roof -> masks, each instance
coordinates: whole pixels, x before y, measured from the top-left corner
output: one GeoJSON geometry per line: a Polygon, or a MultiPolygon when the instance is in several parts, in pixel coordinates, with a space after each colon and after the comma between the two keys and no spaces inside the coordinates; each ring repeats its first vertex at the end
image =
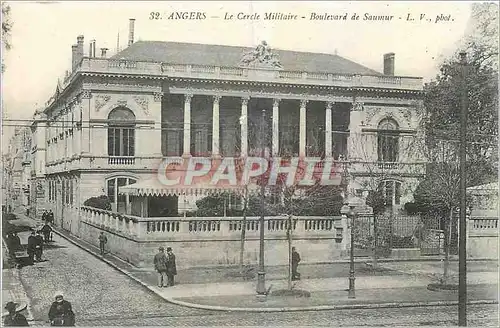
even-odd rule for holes
{"type": "MultiPolygon", "coordinates": [[[[173,64],[198,65],[209,65],[227,67],[234,67],[239,66],[242,55],[256,49],[247,47],[189,43],[154,41],[138,41],[110,58],[115,59],[125,59],[139,61],[161,62],[173,64]]],[[[273,49],[272,52],[276,54],[284,69],[288,71],[325,72],[341,74],[382,75],[383,74],[337,55],[320,53],[303,52],[286,50],[273,49]]]]}

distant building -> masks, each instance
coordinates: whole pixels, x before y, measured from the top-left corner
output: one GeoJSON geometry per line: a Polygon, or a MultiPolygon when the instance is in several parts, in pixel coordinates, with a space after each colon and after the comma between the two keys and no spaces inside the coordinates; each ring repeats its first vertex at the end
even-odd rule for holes
{"type": "MultiPolygon", "coordinates": [[[[133,31],[128,47],[109,59],[104,48],[98,58],[93,41],[88,54],[84,56],[84,37],[80,35],[72,49],[72,70],[62,82],[58,82],[54,95],[36,115],[32,126],[33,142],[31,163],[33,167],[33,182],[44,197],[43,206],[53,209],[57,220],[67,220],[66,211],[76,209],[92,196],[106,195],[112,201],[114,211],[133,213],[131,196],[119,194],[119,187],[145,181],[165,157],[177,156],[238,157],[258,153],[259,123],[262,110],[266,110],[267,124],[265,142],[272,156],[321,157],[352,161],[348,190],[359,196],[364,195],[375,185],[382,188],[388,204],[399,208],[412,199],[412,193],[425,170],[423,155],[419,150],[422,131],[419,126],[422,115],[422,78],[395,76],[395,54],[384,55],[384,74],[336,55],[272,49],[264,42],[256,48],[171,42],[145,41],[133,42],[133,31]]],[[[161,194],[152,189],[137,196],[154,195],[172,198],[173,202],[193,205],[199,197],[178,189],[161,194]]],[[[161,211],[148,202],[149,216],[158,216],[161,211]]]]}

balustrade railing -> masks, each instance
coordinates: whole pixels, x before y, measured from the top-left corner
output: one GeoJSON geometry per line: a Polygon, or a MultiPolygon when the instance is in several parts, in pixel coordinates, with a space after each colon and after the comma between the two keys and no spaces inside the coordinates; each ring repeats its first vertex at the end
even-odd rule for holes
{"type": "MultiPolygon", "coordinates": [[[[189,241],[190,236],[194,238],[218,238],[222,237],[237,238],[240,234],[243,226],[243,218],[239,217],[176,218],[172,217],[154,218],[146,218],[123,214],[90,207],[82,206],[80,214],[83,221],[96,226],[114,231],[131,237],[160,239],[165,237],[184,238],[189,241]]],[[[285,217],[266,217],[264,221],[264,228],[266,232],[266,238],[285,237],[288,229],[301,238],[313,238],[317,236],[335,239],[344,238],[343,234],[347,231],[347,222],[345,218],[339,217],[293,217],[291,221],[285,217]]],[[[246,229],[249,238],[257,238],[260,227],[259,217],[248,217],[246,221],[246,229]]]]}
{"type": "Polygon", "coordinates": [[[108,164],[115,165],[131,165],[135,164],[135,157],[125,156],[110,156],[108,159],[108,164]]]}
{"type": "Polygon", "coordinates": [[[498,218],[496,217],[473,217],[469,219],[469,226],[471,230],[497,230],[498,228],[498,218]]]}

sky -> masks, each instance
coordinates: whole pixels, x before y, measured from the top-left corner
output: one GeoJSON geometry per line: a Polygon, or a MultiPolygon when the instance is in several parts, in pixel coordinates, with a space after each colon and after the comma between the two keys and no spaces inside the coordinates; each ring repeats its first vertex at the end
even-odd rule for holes
{"type": "Polygon", "coordinates": [[[388,2],[376,1],[370,2],[256,1],[218,2],[192,1],[138,2],[128,1],[104,2],[51,1],[47,2],[10,2],[13,26],[11,38],[12,50],[2,53],[6,70],[2,77],[2,104],[4,113],[10,118],[31,118],[36,108],[45,103],[54,92],[58,78],[62,78],[71,65],[71,45],[76,44],[76,37],[82,33],[85,37],[84,52],[88,52],[88,41],[95,39],[97,49],[104,47],[109,48],[109,56],[116,52],[118,32],[121,48],[126,48],[129,18],[135,18],[135,40],[154,40],[248,46],[252,47],[264,40],[273,48],[326,53],[334,53],[381,72],[384,53],[395,52],[395,74],[402,76],[422,76],[426,82],[435,76],[442,60],[454,53],[459,40],[463,37],[470,14],[470,3],[457,1],[435,2],[388,2]],[[292,13],[307,18],[294,21],[224,20],[225,12],[235,15],[239,13],[262,15],[266,12],[292,13]],[[165,18],[173,11],[191,11],[204,12],[207,18],[203,20],[170,20],[165,18]],[[322,21],[309,19],[312,13],[320,14],[347,15],[348,21],[322,21]],[[393,21],[363,21],[364,14],[377,15],[394,15],[393,21]],[[159,12],[164,19],[150,19],[152,12],[159,12]],[[450,17],[449,21],[434,22],[439,15],[450,17]],[[350,20],[354,13],[359,15],[359,20],[350,20]],[[407,21],[408,13],[415,21],[407,21]]]}

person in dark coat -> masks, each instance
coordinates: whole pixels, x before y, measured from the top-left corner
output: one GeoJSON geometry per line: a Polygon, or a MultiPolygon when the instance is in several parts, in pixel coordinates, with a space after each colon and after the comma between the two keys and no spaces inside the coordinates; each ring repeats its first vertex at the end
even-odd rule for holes
{"type": "Polygon", "coordinates": [[[21,242],[20,238],[15,231],[11,235],[11,246],[13,250],[17,250],[21,248],[21,242]]]}
{"type": "Polygon", "coordinates": [[[158,273],[158,287],[161,287],[160,288],[165,286],[164,284],[167,277],[167,257],[164,252],[164,247],[159,247],[159,252],[155,255],[154,260],[154,265],[155,269],[158,273]]]}
{"type": "Polygon", "coordinates": [[[52,211],[53,210],[49,210],[49,213],[47,215],[47,219],[49,223],[53,224],[54,222],[54,215],[52,211]]]}
{"type": "Polygon", "coordinates": [[[101,232],[98,238],[99,240],[100,248],[100,252],[101,256],[104,256],[105,252],[105,245],[106,245],[108,241],[106,235],[105,237],[104,232],[101,232]]]}
{"type": "Polygon", "coordinates": [[[75,326],[75,315],[72,309],[71,303],[65,300],[64,300],[63,296],[61,292],[57,292],[55,296],[55,302],[53,302],[50,308],[48,316],[51,326],[75,326]]]}
{"type": "Polygon", "coordinates": [[[21,326],[28,327],[29,325],[25,316],[21,314],[16,311],[18,304],[10,301],[6,304],[5,308],[9,313],[5,316],[4,321],[4,326],[21,326]]]}
{"type": "Polygon", "coordinates": [[[300,273],[297,272],[298,265],[301,260],[299,253],[296,251],[295,247],[292,247],[292,280],[300,280],[300,273]]]}
{"type": "Polygon", "coordinates": [[[44,210],[42,214],[42,221],[46,222],[47,218],[47,214],[48,214],[46,210],[44,210]]]}
{"type": "Polygon", "coordinates": [[[42,233],[44,237],[45,242],[48,243],[50,240],[50,235],[52,231],[52,229],[48,223],[45,223],[41,230],[42,233]]]}
{"type": "Polygon", "coordinates": [[[30,262],[33,263],[34,261],[34,257],[37,243],[37,239],[35,233],[35,231],[32,231],[30,236],[28,238],[27,251],[29,258],[30,262]]]}
{"type": "Polygon", "coordinates": [[[167,247],[167,262],[166,264],[167,268],[167,272],[168,282],[167,286],[174,286],[174,276],[177,275],[176,265],[175,256],[173,252],[171,247],[167,247]]]}
{"type": "Polygon", "coordinates": [[[40,231],[37,231],[36,234],[35,239],[36,237],[35,252],[35,258],[38,262],[42,261],[43,247],[43,238],[40,231]]]}

